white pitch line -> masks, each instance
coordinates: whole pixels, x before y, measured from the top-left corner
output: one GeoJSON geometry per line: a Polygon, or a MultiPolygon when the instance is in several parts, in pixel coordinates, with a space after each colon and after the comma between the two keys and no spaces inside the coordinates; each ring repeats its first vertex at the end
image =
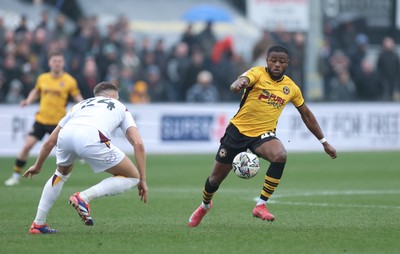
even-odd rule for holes
{"type": "MultiPolygon", "coordinates": [[[[273,195],[269,202],[269,203],[276,204],[290,205],[307,206],[332,207],[342,207],[365,208],[370,208],[393,209],[400,209],[400,206],[376,205],[349,204],[325,203],[301,202],[282,201],[281,198],[294,197],[299,197],[322,196],[336,196],[345,195],[349,196],[358,195],[395,195],[400,194],[400,190],[346,190],[344,191],[326,191],[304,192],[297,192],[273,195]]],[[[256,201],[260,198],[257,197],[253,199],[256,201]]]]}
{"type": "Polygon", "coordinates": [[[288,205],[307,206],[326,207],[338,207],[357,208],[364,208],[393,209],[400,209],[400,206],[396,206],[378,205],[370,205],[352,204],[322,203],[300,202],[293,202],[274,200],[270,200],[269,203],[274,204],[288,205]]]}

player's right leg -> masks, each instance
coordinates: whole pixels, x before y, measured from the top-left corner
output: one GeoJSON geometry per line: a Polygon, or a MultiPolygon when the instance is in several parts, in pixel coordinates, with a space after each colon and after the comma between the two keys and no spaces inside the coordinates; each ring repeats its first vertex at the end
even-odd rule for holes
{"type": "Polygon", "coordinates": [[[68,167],[64,167],[64,171],[60,170],[60,166],[46,183],[43,189],[42,193],[37,210],[36,216],[29,231],[32,234],[42,234],[53,233],[57,232],[56,230],[49,228],[46,222],[47,215],[52,207],[59,196],[61,192],[63,185],[68,179],[70,175],[72,169],[72,165],[68,167]]]}
{"type": "Polygon", "coordinates": [[[230,163],[229,164],[217,162],[216,160],[212,174],[207,178],[202,192],[202,202],[198,208],[193,212],[189,218],[188,225],[190,227],[195,227],[199,225],[206,214],[212,207],[212,199],[217,190],[218,190],[219,186],[229,173],[232,167],[230,163]]]}

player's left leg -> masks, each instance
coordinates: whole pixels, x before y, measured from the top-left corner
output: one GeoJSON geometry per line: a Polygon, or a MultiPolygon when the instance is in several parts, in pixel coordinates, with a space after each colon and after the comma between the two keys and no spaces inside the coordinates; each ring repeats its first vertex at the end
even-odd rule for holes
{"type": "Polygon", "coordinates": [[[206,214],[212,207],[212,199],[219,187],[222,182],[226,177],[229,173],[232,167],[231,163],[223,163],[215,161],[214,167],[212,172],[210,176],[206,180],[202,193],[202,198],[203,198],[202,202],[198,208],[192,213],[189,219],[188,226],[191,227],[195,227],[199,225],[203,218],[206,214]]]}
{"type": "Polygon", "coordinates": [[[46,222],[47,215],[57,199],[58,198],[64,184],[70,176],[72,168],[72,164],[68,166],[58,166],[58,168],[53,175],[49,179],[44,186],[37,210],[37,213],[33,223],[30,229],[30,234],[40,234],[53,233],[57,232],[56,230],[49,228],[46,222]]]}

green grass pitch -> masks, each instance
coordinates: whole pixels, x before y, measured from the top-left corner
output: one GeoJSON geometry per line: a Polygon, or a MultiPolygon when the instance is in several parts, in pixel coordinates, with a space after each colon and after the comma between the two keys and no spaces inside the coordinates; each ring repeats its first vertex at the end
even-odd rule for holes
{"type": "MultiPolygon", "coordinates": [[[[52,235],[29,235],[28,229],[34,218],[43,186],[55,169],[54,158],[49,158],[40,174],[32,180],[23,179],[18,187],[5,187],[3,183],[10,175],[14,158],[0,158],[0,195],[1,199],[0,214],[0,253],[94,253],[98,254],[107,253],[169,253],[173,254],[186,253],[228,253],[376,253],[400,253],[400,152],[371,152],[339,153],[337,160],[332,160],[324,153],[290,153],[282,181],[269,202],[268,208],[276,217],[275,222],[269,223],[253,218],[251,212],[259,195],[268,163],[262,160],[262,169],[253,179],[245,180],[230,174],[214,197],[214,206],[197,228],[188,228],[186,223],[191,213],[201,203],[201,193],[205,179],[211,171],[214,155],[148,155],[148,171],[149,199],[147,204],[140,203],[136,188],[114,197],[106,197],[92,201],[91,206],[95,225],[91,227],[85,226],[68,202],[68,197],[76,191],[81,191],[107,177],[107,173],[93,174],[88,166],[77,162],[74,170],[48,217],[48,222],[51,227],[58,229],[59,233],[52,235]]],[[[34,163],[32,157],[28,164],[34,163]]]]}

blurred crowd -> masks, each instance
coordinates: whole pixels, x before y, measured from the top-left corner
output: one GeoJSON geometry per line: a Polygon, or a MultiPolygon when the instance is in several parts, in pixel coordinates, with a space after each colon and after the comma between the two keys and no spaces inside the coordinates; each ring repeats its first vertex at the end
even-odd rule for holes
{"type": "MultiPolygon", "coordinates": [[[[249,48],[251,55],[250,60],[235,51],[233,36],[218,38],[215,33],[212,22],[206,22],[202,31],[194,32],[193,25],[188,23],[180,38],[172,46],[166,47],[164,37],[152,40],[144,35],[139,39],[129,26],[129,22],[126,17],[120,16],[115,23],[108,25],[104,34],[100,32],[96,17],[79,18],[74,31],[69,33],[66,28],[66,17],[60,14],[51,21],[47,12],[43,10],[40,22],[32,29],[28,29],[26,16],[22,15],[16,28],[11,29],[4,26],[4,19],[0,17],[0,97],[0,103],[17,103],[26,96],[34,86],[38,75],[49,70],[46,58],[51,51],[63,50],[66,59],[65,70],[75,77],[84,98],[92,97],[92,88],[100,81],[111,81],[119,86],[121,101],[136,103],[175,102],[222,102],[237,101],[241,95],[229,92],[229,86],[238,76],[251,67],[257,65],[265,65],[266,49],[275,44],[285,45],[291,51],[291,61],[287,73],[301,88],[304,93],[307,88],[304,82],[304,63],[306,38],[304,32],[291,33],[279,30],[272,32],[265,31],[257,42],[249,48]]],[[[399,83],[399,58],[396,53],[394,39],[385,38],[378,64],[373,63],[366,57],[368,37],[364,34],[349,33],[338,39],[327,33],[319,55],[319,69],[324,81],[323,101],[394,100],[396,87],[399,83]]]]}
{"type": "Polygon", "coordinates": [[[324,27],[324,37],[321,49],[319,51],[319,57],[318,62],[319,72],[323,78],[324,90],[324,99],[327,101],[400,101],[400,60],[399,55],[394,38],[387,34],[382,40],[377,51],[373,57],[369,54],[371,45],[369,38],[357,24],[356,20],[349,20],[335,26],[326,23],[324,27]]]}

